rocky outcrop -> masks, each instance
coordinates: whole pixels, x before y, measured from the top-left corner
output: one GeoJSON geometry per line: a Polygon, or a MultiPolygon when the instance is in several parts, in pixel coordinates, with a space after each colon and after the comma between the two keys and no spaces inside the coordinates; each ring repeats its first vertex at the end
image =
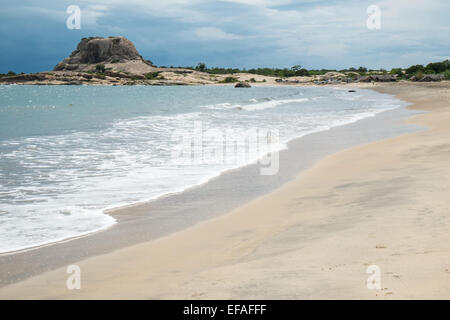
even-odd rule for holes
{"type": "Polygon", "coordinates": [[[419,78],[415,76],[414,76],[410,78],[411,81],[428,82],[440,81],[445,80],[445,79],[444,75],[440,74],[426,74],[419,78]]]}
{"type": "Polygon", "coordinates": [[[215,82],[203,80],[201,73],[194,72],[192,77],[185,76],[179,77],[176,73],[172,72],[167,70],[144,75],[110,71],[108,69],[103,73],[92,72],[60,71],[44,72],[33,74],[24,74],[9,76],[4,76],[0,77],[0,85],[5,84],[49,85],[160,85],[176,85],[199,84],[211,84],[215,82]],[[151,76],[156,73],[159,76],[151,76]]]}
{"type": "Polygon", "coordinates": [[[44,74],[19,74],[21,75],[16,75],[3,78],[0,79],[0,82],[7,83],[24,83],[34,81],[41,81],[46,79],[44,78],[46,78],[44,74]]]}
{"type": "Polygon", "coordinates": [[[357,79],[357,82],[393,82],[397,80],[397,75],[370,75],[368,76],[363,76],[357,79]]]}
{"type": "Polygon", "coordinates": [[[251,88],[251,85],[248,83],[244,82],[240,82],[236,84],[235,87],[236,88],[251,88]]]}
{"type": "Polygon", "coordinates": [[[117,66],[123,69],[124,64],[133,64],[133,69],[141,67],[144,71],[141,73],[149,72],[149,68],[154,67],[151,62],[142,58],[131,41],[123,37],[110,37],[106,38],[98,37],[92,37],[88,38],[83,38],[78,45],[76,50],[67,58],[66,58],[55,66],[54,71],[87,71],[95,69],[95,66],[99,64],[108,65],[110,69],[118,69],[114,66],[117,66]]]}

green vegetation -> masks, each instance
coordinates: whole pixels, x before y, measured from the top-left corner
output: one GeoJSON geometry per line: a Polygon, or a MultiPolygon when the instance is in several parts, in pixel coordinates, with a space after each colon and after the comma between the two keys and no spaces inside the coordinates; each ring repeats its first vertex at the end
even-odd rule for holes
{"type": "Polygon", "coordinates": [[[219,82],[220,83],[233,83],[238,82],[238,79],[233,77],[226,77],[225,79],[219,82]]]}
{"type": "Polygon", "coordinates": [[[446,80],[450,80],[450,70],[446,70],[444,73],[444,76],[446,80]]]}
{"type": "Polygon", "coordinates": [[[95,78],[105,80],[106,78],[105,74],[101,73],[96,73],[94,76],[95,78]]]}
{"type": "MultiPolygon", "coordinates": [[[[256,68],[245,70],[247,69],[231,68],[222,68],[216,67],[208,68],[205,63],[200,63],[195,67],[183,67],[185,68],[198,71],[206,72],[213,75],[229,75],[231,76],[222,81],[224,83],[228,83],[233,82],[231,75],[235,74],[238,73],[247,73],[266,76],[270,76],[280,78],[285,78],[297,76],[312,76],[323,75],[329,72],[334,72],[347,73],[348,78],[355,79],[361,76],[378,75],[383,74],[396,75],[398,79],[408,79],[415,75],[417,79],[427,74],[443,74],[448,80],[448,75],[450,71],[450,64],[449,60],[444,60],[446,61],[430,63],[426,66],[420,65],[414,65],[406,69],[398,68],[394,68],[389,71],[382,69],[377,70],[371,69],[361,66],[357,68],[351,67],[352,68],[338,70],[334,69],[328,69],[308,70],[300,65],[297,65],[290,68],[256,68]]],[[[256,81],[251,79],[250,78],[249,82],[256,81]]]]}
{"type": "Polygon", "coordinates": [[[426,73],[433,73],[437,74],[444,73],[449,70],[450,70],[450,62],[448,59],[442,62],[432,63],[431,63],[427,65],[425,69],[426,73]]]}
{"type": "MultiPolygon", "coordinates": [[[[254,68],[250,69],[207,67],[205,63],[199,62],[196,67],[176,67],[182,69],[190,69],[188,70],[177,70],[173,72],[184,76],[192,70],[208,73],[212,80],[216,80],[218,75],[227,76],[219,83],[234,83],[239,81],[233,75],[239,73],[248,73],[258,75],[275,77],[280,79],[298,76],[314,76],[323,75],[329,72],[337,72],[344,73],[343,81],[355,80],[362,76],[381,75],[395,75],[397,79],[421,79],[427,75],[441,75],[433,78],[438,79],[443,78],[450,81],[450,62],[448,59],[441,62],[433,62],[426,65],[417,64],[406,68],[393,68],[388,71],[384,69],[373,70],[362,66],[357,68],[353,67],[346,69],[337,70],[333,69],[314,69],[308,70],[300,65],[296,65],[290,68],[254,68]]],[[[112,68],[106,68],[104,64],[97,64],[94,70],[86,71],[94,77],[100,79],[106,79],[105,72],[112,76],[107,71],[111,72],[112,68]]],[[[165,80],[160,71],[158,72],[152,72],[144,74],[145,80],[165,80]]],[[[138,77],[128,72],[121,70],[120,72],[124,73],[132,80],[138,80],[143,78],[140,76],[138,77]]],[[[9,71],[4,74],[0,74],[0,78],[15,76],[18,75],[13,71],[9,71]]],[[[250,78],[247,82],[253,83],[264,82],[266,80],[258,81],[254,78],[250,78]]]]}
{"type": "Polygon", "coordinates": [[[358,68],[358,71],[361,75],[363,73],[367,73],[367,71],[368,71],[366,67],[362,67],[362,66],[358,68]]]}
{"type": "Polygon", "coordinates": [[[292,67],[291,69],[283,68],[285,69],[265,68],[261,68],[245,70],[233,69],[231,68],[227,69],[221,68],[217,68],[207,69],[206,72],[213,74],[226,74],[243,73],[247,73],[266,76],[281,77],[304,76],[310,75],[308,71],[302,68],[292,67]]]}
{"type": "Polygon", "coordinates": [[[447,58],[447,60],[440,62],[429,63],[429,64],[425,66],[421,65],[415,65],[408,67],[410,68],[405,69],[405,78],[409,78],[413,76],[417,76],[420,80],[420,77],[426,74],[445,74],[443,75],[447,77],[447,72],[450,71],[450,62],[447,58]]]}
{"type": "Polygon", "coordinates": [[[207,68],[206,69],[206,64],[204,63],[198,63],[198,64],[195,69],[196,70],[203,72],[205,72],[207,68]]]}
{"type": "Polygon", "coordinates": [[[414,65],[412,66],[411,66],[405,70],[405,73],[409,75],[412,75],[420,71],[422,71],[424,70],[424,66],[422,65],[414,65]]]}
{"type": "Polygon", "coordinates": [[[97,64],[95,69],[97,69],[95,70],[99,73],[104,73],[106,69],[104,64],[97,64]]]}
{"type": "Polygon", "coordinates": [[[268,68],[261,68],[253,69],[245,70],[247,69],[229,68],[220,68],[218,67],[208,68],[205,63],[198,63],[197,67],[183,67],[185,68],[208,73],[213,74],[222,75],[227,74],[244,73],[248,73],[267,76],[281,77],[302,76],[308,76],[309,74],[307,70],[303,68],[299,65],[293,67],[289,69],[285,68],[284,69],[268,68]]]}
{"type": "Polygon", "coordinates": [[[418,71],[414,74],[415,78],[419,80],[423,78],[424,75],[422,71],[418,70],[420,71],[418,71]]]}
{"type": "Polygon", "coordinates": [[[378,70],[369,70],[365,67],[361,66],[358,69],[354,68],[344,69],[342,70],[330,69],[308,70],[300,65],[296,65],[290,68],[254,68],[246,70],[247,69],[229,68],[220,68],[216,67],[208,68],[204,63],[200,63],[195,67],[186,67],[189,69],[205,72],[212,74],[224,74],[247,73],[259,75],[276,77],[280,78],[284,78],[298,76],[310,76],[323,75],[329,72],[354,72],[360,75],[377,74],[382,73],[384,74],[388,72],[384,69],[378,70]]]}
{"type": "Polygon", "coordinates": [[[253,74],[261,75],[266,76],[283,77],[304,76],[309,76],[310,74],[308,71],[300,66],[293,66],[292,68],[288,69],[286,68],[282,69],[266,68],[250,69],[246,72],[253,74]]]}
{"type": "Polygon", "coordinates": [[[321,75],[322,75],[328,72],[336,72],[336,70],[325,69],[322,69],[318,70],[309,70],[308,72],[310,76],[321,75]]]}
{"type": "MultiPolygon", "coordinates": [[[[9,71],[5,74],[1,74],[0,72],[0,78],[6,77],[18,75],[16,73],[12,71],[9,71]]],[[[23,74],[22,72],[21,74],[23,74]]]]}
{"type": "Polygon", "coordinates": [[[147,80],[161,80],[165,78],[162,76],[160,76],[160,72],[152,72],[148,73],[144,75],[147,80]]]}
{"type": "Polygon", "coordinates": [[[388,73],[392,75],[396,75],[400,78],[404,76],[403,70],[400,68],[394,68],[388,73]]]}
{"type": "Polygon", "coordinates": [[[186,71],[182,70],[184,71],[174,71],[175,74],[177,74],[181,75],[186,76],[186,74],[191,73],[190,71],[186,71]]]}

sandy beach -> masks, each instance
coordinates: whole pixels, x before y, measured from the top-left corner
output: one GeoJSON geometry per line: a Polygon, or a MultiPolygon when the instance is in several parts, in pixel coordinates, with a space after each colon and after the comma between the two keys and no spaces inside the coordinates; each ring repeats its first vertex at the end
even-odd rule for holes
{"type": "Polygon", "coordinates": [[[445,81],[438,83],[383,83],[360,85],[380,92],[390,94],[411,103],[409,108],[426,112],[409,118],[407,122],[424,128],[415,132],[345,149],[325,157],[307,169],[300,171],[292,181],[223,215],[200,222],[183,230],[160,238],[127,245],[112,251],[96,252],[90,257],[74,259],[81,270],[81,290],[67,290],[66,283],[68,275],[65,266],[1,287],[0,299],[360,299],[450,299],[450,139],[450,83],[445,81]],[[381,273],[381,289],[369,290],[366,285],[367,267],[376,265],[381,273]]]}

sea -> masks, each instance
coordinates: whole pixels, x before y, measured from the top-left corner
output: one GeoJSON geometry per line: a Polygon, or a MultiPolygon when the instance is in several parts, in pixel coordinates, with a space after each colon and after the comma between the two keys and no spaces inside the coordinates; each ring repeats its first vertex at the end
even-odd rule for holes
{"type": "Polygon", "coordinates": [[[228,86],[36,86],[0,85],[0,254],[48,244],[106,229],[118,222],[105,211],[123,206],[148,201],[202,184],[226,171],[260,161],[269,153],[287,148],[287,143],[296,138],[348,124],[403,106],[403,102],[390,96],[359,88],[352,92],[347,88],[276,86],[257,86],[239,89],[228,86]]]}

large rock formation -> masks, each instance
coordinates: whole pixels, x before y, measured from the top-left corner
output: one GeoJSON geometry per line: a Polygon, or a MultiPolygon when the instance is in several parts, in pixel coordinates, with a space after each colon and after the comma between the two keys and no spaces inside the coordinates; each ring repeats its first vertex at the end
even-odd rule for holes
{"type": "Polygon", "coordinates": [[[123,37],[110,37],[106,38],[98,37],[92,37],[88,38],[83,38],[71,55],[55,66],[54,71],[89,71],[95,69],[95,65],[102,64],[107,65],[112,70],[117,70],[140,74],[148,72],[154,67],[151,62],[142,58],[131,41],[123,37]]]}

